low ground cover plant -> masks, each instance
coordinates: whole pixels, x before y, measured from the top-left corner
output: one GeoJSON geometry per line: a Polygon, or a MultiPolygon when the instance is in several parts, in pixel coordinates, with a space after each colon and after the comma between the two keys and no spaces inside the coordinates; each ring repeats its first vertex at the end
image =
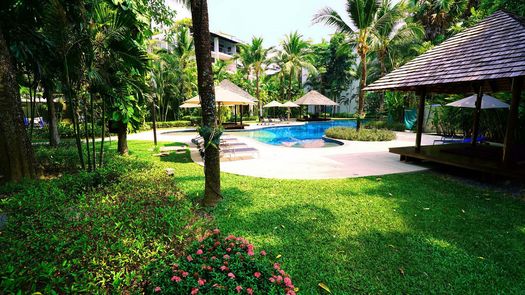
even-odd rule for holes
{"type": "MultiPolygon", "coordinates": [[[[65,173],[62,177],[0,186],[0,214],[4,220],[0,226],[0,294],[29,294],[36,292],[47,294],[90,293],[130,294],[142,293],[149,274],[146,267],[154,261],[173,261],[178,253],[194,240],[206,219],[196,215],[196,205],[176,188],[174,179],[165,172],[163,168],[150,161],[141,160],[133,156],[127,157],[108,157],[108,162],[95,172],[65,173]]],[[[52,150],[47,150],[47,155],[51,156],[52,150]]]]}
{"type": "Polygon", "coordinates": [[[370,129],[384,129],[396,131],[404,131],[405,127],[404,123],[398,122],[390,122],[379,120],[373,120],[375,121],[370,121],[365,123],[365,128],[370,129]]]}
{"type": "Polygon", "coordinates": [[[256,251],[253,245],[243,238],[230,235],[226,237],[222,236],[219,230],[215,229],[197,242],[188,250],[187,255],[181,258],[169,268],[165,268],[154,277],[148,290],[150,293],[167,294],[234,294],[238,293],[247,294],[278,294],[295,295],[296,289],[290,277],[281,267],[279,263],[271,261],[264,250],[256,251]]]}
{"type": "Polygon", "coordinates": [[[348,127],[333,127],[326,130],[325,135],[328,137],[339,139],[357,141],[387,141],[394,140],[396,137],[395,133],[389,130],[377,129],[361,129],[360,131],[356,131],[356,129],[348,127]]]}

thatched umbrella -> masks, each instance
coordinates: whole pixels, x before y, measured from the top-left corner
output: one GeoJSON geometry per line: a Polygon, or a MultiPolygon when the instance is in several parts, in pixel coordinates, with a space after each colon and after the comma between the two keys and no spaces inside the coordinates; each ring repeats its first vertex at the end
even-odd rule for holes
{"type": "Polygon", "coordinates": [[[339,106],[339,104],[333,101],[327,97],[318,92],[314,90],[312,90],[296,101],[294,102],[298,105],[305,105],[310,106],[308,105],[321,106],[325,106],[325,110],[326,110],[326,106],[339,106]]]}

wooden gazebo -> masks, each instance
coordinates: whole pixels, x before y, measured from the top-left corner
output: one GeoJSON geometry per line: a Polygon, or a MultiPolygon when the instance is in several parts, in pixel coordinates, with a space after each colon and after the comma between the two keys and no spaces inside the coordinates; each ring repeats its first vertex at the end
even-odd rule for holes
{"type": "Polygon", "coordinates": [[[525,20],[505,11],[498,11],[476,25],[454,36],[368,86],[364,90],[371,91],[391,90],[396,91],[415,91],[419,97],[417,124],[417,133],[415,147],[403,148],[392,148],[391,152],[398,153],[404,158],[413,158],[432,161],[466,168],[512,176],[525,177],[525,167],[516,164],[523,153],[515,144],[515,132],[518,127],[518,112],[525,75],[525,20]],[[421,146],[425,101],[429,93],[464,94],[477,93],[476,109],[474,116],[473,137],[477,136],[481,101],[483,93],[505,92],[512,91],[512,99],[507,124],[503,148],[500,147],[498,159],[483,157],[476,159],[466,153],[462,156],[446,152],[450,147],[421,146]]]}

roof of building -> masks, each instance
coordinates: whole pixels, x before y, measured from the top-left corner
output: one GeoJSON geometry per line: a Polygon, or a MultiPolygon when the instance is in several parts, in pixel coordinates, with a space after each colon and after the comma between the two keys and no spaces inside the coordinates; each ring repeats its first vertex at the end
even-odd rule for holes
{"type": "Polygon", "coordinates": [[[318,92],[314,90],[312,90],[296,101],[295,100],[295,104],[300,105],[320,105],[331,106],[335,106],[340,105],[318,92]]]}
{"type": "Polygon", "coordinates": [[[252,101],[253,102],[257,102],[258,100],[246,91],[229,80],[226,79],[222,81],[217,85],[227,90],[242,96],[252,101]]]}
{"type": "Polygon", "coordinates": [[[484,92],[506,91],[511,89],[511,77],[525,76],[525,20],[506,11],[497,11],[474,26],[452,37],[411,61],[381,78],[365,88],[366,91],[391,90],[412,91],[425,88],[428,92],[447,93],[469,93],[475,91],[474,85],[481,82],[484,92]]]}
{"type": "Polygon", "coordinates": [[[213,36],[214,35],[222,38],[232,42],[235,43],[243,43],[243,42],[235,37],[235,36],[221,32],[211,32],[209,33],[213,36]]]}

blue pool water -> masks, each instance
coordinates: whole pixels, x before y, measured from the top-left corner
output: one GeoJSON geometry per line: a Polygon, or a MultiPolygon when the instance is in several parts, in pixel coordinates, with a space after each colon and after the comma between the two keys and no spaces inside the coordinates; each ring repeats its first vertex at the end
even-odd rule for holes
{"type": "Polygon", "coordinates": [[[245,133],[246,135],[264,143],[281,146],[306,148],[325,147],[338,146],[339,144],[335,142],[325,141],[322,138],[327,128],[338,126],[351,127],[356,128],[356,120],[335,120],[337,121],[319,122],[309,122],[303,125],[279,127],[270,127],[245,133]]]}

